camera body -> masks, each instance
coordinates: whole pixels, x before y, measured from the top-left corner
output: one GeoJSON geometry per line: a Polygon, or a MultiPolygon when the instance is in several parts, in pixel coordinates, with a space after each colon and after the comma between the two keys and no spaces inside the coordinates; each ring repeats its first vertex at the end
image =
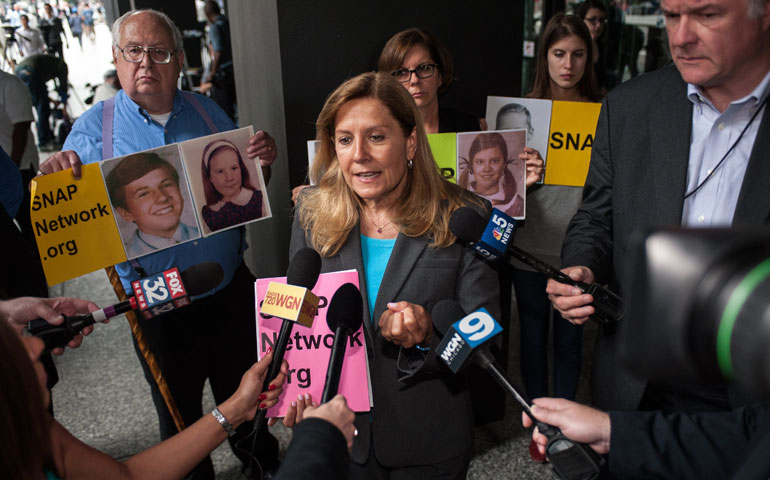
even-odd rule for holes
{"type": "Polygon", "coordinates": [[[672,382],[732,382],[746,397],[757,400],[770,398],[770,349],[766,348],[770,340],[770,228],[755,229],[676,229],[658,230],[638,242],[628,285],[634,286],[627,294],[629,305],[624,323],[620,330],[621,358],[633,370],[649,379],[672,382]]]}

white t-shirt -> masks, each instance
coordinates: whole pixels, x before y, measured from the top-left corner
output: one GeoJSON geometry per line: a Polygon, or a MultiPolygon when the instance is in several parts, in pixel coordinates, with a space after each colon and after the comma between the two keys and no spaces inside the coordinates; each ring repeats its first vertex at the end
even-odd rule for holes
{"type": "MultiPolygon", "coordinates": [[[[22,122],[30,122],[34,120],[29,90],[23,82],[15,76],[5,72],[0,72],[0,144],[10,157],[12,150],[12,139],[14,124],[22,122]]],[[[20,165],[20,169],[31,169],[36,171],[38,167],[38,153],[31,129],[27,137],[26,147],[20,165]]]]}
{"type": "Polygon", "coordinates": [[[16,30],[15,35],[22,57],[25,58],[34,54],[43,53],[45,45],[44,40],[40,31],[33,28],[29,28],[25,29],[22,27],[16,30]]]}

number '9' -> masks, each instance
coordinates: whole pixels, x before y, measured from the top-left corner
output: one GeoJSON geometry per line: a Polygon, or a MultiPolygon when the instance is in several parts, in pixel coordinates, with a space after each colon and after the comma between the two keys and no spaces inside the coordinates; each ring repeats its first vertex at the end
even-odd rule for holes
{"type": "Polygon", "coordinates": [[[491,316],[481,311],[477,311],[461,320],[459,324],[460,330],[465,334],[469,335],[468,338],[471,341],[479,341],[483,339],[493,332],[495,327],[495,321],[491,316]]]}

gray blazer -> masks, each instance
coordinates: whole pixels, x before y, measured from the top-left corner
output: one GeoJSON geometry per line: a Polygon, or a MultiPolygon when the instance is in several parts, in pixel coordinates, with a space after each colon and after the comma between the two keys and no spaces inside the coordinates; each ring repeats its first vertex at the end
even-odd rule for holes
{"type": "MultiPolygon", "coordinates": [[[[687,99],[686,85],[677,69],[672,66],[639,77],[616,88],[604,100],[598,122],[591,160],[581,206],[569,225],[562,252],[563,266],[582,265],[592,268],[598,282],[607,283],[622,295],[632,290],[624,284],[629,272],[633,236],[650,228],[681,225],[688,166],[692,119],[692,103],[687,99]]],[[[594,403],[602,409],[636,410],[647,382],[618,365],[617,334],[601,331],[597,344],[593,366],[592,393],[594,403]]],[[[767,153],[770,149],[770,120],[767,107],[761,121],[734,215],[733,225],[757,225],[767,223],[770,218],[770,164],[767,160],[767,153]]],[[[730,160],[721,168],[730,168],[730,160]]]]}
{"type": "MultiPolygon", "coordinates": [[[[356,269],[359,274],[360,289],[364,300],[364,322],[374,405],[371,412],[357,414],[356,426],[359,431],[350,456],[355,463],[366,463],[370,450],[370,441],[374,442],[373,449],[380,463],[390,468],[438,463],[470,452],[473,442],[473,420],[470,397],[462,375],[455,375],[436,357],[435,350],[439,340],[434,334],[430,353],[425,354],[416,349],[405,349],[384,340],[379,331],[378,321],[390,301],[406,301],[423,306],[428,312],[441,299],[456,299],[467,313],[483,306],[496,318],[500,318],[498,273],[458,243],[442,249],[429,248],[429,238],[398,235],[375,302],[373,321],[369,312],[359,229],[356,225],[338,254],[323,259],[322,272],[356,269]]],[[[296,217],[292,228],[291,255],[308,245],[305,234],[296,217]]]]}

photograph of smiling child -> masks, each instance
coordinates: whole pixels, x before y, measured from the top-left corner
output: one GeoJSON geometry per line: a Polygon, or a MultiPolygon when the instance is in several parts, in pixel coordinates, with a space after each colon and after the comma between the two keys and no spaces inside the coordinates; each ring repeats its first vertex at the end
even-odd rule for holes
{"type": "Polygon", "coordinates": [[[490,201],[494,207],[517,219],[523,219],[525,215],[525,202],[526,188],[525,184],[526,170],[526,163],[518,158],[518,153],[523,151],[526,144],[526,129],[492,132],[483,132],[457,133],[457,159],[458,185],[490,201]]]}
{"type": "Polygon", "coordinates": [[[204,236],[270,216],[270,209],[257,159],[249,160],[246,154],[251,129],[245,128],[239,130],[222,133],[184,142],[180,146],[187,169],[191,174],[191,187],[204,236]]]}
{"type": "Polygon", "coordinates": [[[190,200],[189,191],[176,146],[174,145],[106,161],[101,165],[113,210],[118,213],[116,217],[121,237],[128,259],[144,255],[191,240],[199,238],[200,234],[190,200]]]}

